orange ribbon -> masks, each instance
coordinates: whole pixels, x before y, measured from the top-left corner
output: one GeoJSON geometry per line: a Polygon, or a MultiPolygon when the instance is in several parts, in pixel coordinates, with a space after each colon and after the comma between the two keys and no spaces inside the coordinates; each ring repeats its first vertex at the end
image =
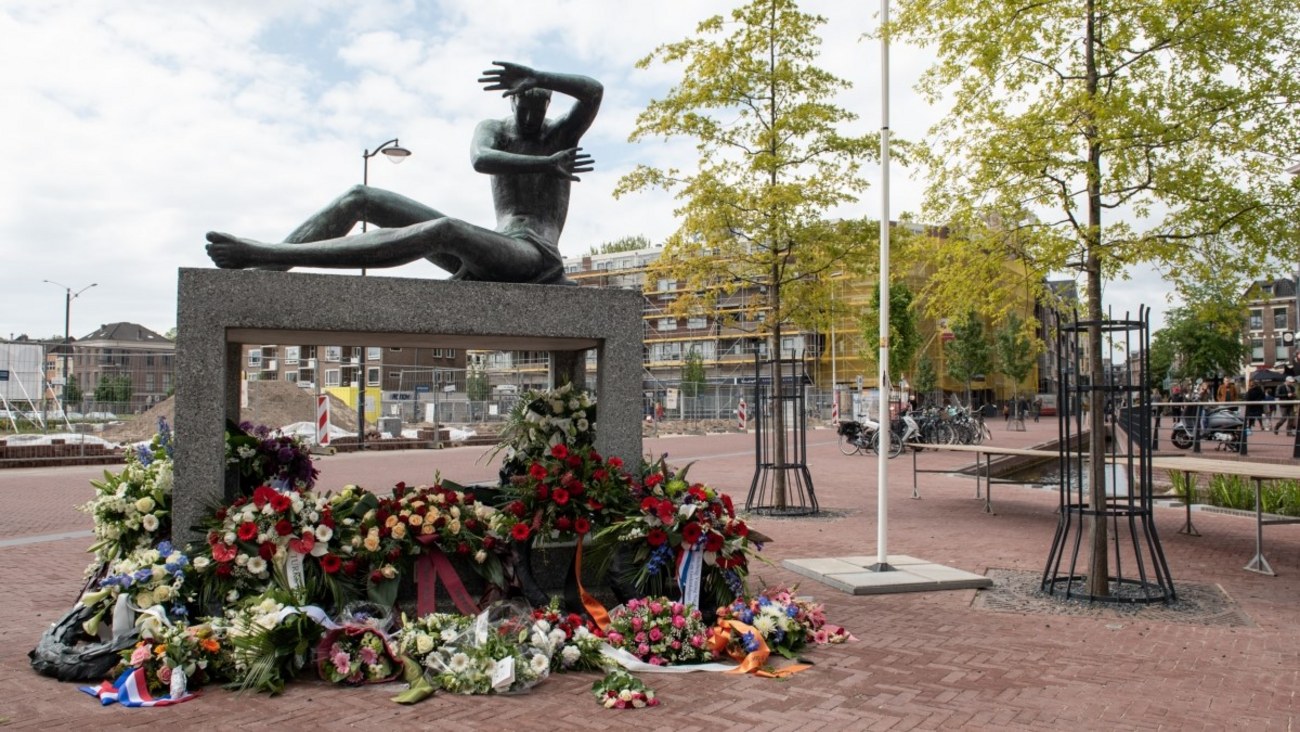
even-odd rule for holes
{"type": "Polygon", "coordinates": [[[725,673],[749,673],[768,678],[782,678],[809,668],[808,664],[795,664],[772,670],[764,669],[770,655],[770,651],[761,634],[753,627],[737,620],[719,620],[709,640],[709,647],[717,656],[727,655],[740,664],[725,673]],[[731,649],[733,635],[742,636],[747,633],[751,634],[757,643],[757,649],[747,653],[740,647],[731,649]]]}
{"type": "Polygon", "coordinates": [[[610,620],[608,612],[601,602],[591,595],[583,588],[581,578],[581,563],[583,543],[583,536],[578,534],[574,560],[574,574],[579,596],[584,607],[593,621],[602,631],[606,631],[610,625],[610,620]]]}

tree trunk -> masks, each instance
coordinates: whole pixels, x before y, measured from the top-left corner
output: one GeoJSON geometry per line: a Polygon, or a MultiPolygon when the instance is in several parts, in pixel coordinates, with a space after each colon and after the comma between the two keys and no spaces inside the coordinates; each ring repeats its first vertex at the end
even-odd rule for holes
{"type": "MultiPolygon", "coordinates": [[[[1106,507],[1105,474],[1104,369],[1102,363],[1102,277],[1100,257],[1101,230],[1101,147],[1095,122],[1089,113],[1085,134],[1088,140],[1088,157],[1086,167],[1088,204],[1085,260],[1087,303],[1089,371],[1088,397],[1089,505],[1092,511],[1101,512],[1106,507]]],[[[1089,532],[1091,559],[1087,580],[1088,593],[1095,597],[1109,596],[1108,528],[1104,514],[1098,513],[1092,517],[1089,532]]],[[[1087,95],[1090,99],[1098,96],[1098,76],[1094,45],[1100,42],[1095,25],[1096,17],[1095,0],[1087,0],[1085,52],[1087,95]]]]}

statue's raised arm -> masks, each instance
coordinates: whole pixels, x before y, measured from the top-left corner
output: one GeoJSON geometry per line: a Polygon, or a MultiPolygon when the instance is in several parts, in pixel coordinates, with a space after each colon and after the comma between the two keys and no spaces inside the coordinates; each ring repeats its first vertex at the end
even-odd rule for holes
{"type": "Polygon", "coordinates": [[[526,66],[509,62],[493,61],[498,68],[485,70],[479,82],[485,84],[485,91],[503,91],[502,97],[515,97],[534,89],[544,90],[548,99],[550,92],[557,92],[573,97],[576,101],[572,108],[563,116],[553,121],[548,127],[548,134],[558,136],[557,142],[574,145],[589,128],[597,115],[603,96],[603,85],[588,76],[538,71],[526,66]]]}

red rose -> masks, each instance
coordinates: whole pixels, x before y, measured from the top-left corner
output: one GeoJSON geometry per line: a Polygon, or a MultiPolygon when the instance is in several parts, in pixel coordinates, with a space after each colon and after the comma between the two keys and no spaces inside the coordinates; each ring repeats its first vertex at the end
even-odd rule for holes
{"type": "Polygon", "coordinates": [[[476,499],[474,493],[470,492],[463,493],[463,503],[468,506],[474,504],[476,499]]]}
{"type": "Polygon", "coordinates": [[[252,541],[258,534],[258,530],[256,524],[252,522],[244,522],[238,527],[237,534],[238,538],[242,541],[252,541]]]}
{"type": "Polygon", "coordinates": [[[218,564],[215,571],[218,577],[227,578],[231,576],[233,569],[232,563],[223,562],[218,564]]]}
{"type": "Polygon", "coordinates": [[[513,527],[511,533],[514,540],[522,542],[528,539],[531,533],[530,527],[524,523],[516,523],[513,527]]]}
{"type": "Polygon", "coordinates": [[[647,534],[646,539],[649,545],[655,547],[663,545],[668,539],[668,534],[662,529],[657,527],[650,530],[647,534]]]}
{"type": "Polygon", "coordinates": [[[742,521],[737,521],[732,526],[736,534],[742,537],[747,537],[749,532],[747,525],[742,521]]]}
{"type": "Polygon", "coordinates": [[[547,476],[547,469],[539,463],[533,463],[529,469],[529,476],[536,480],[544,480],[547,476]]]}
{"type": "Polygon", "coordinates": [[[576,469],[582,466],[583,461],[580,455],[574,454],[567,458],[566,462],[569,467],[576,469]]]}
{"type": "Polygon", "coordinates": [[[274,544],[270,542],[264,542],[258,546],[258,550],[259,556],[268,562],[272,561],[275,554],[276,548],[274,544]]]}
{"type": "Polygon", "coordinates": [[[556,458],[560,459],[564,459],[570,455],[566,445],[562,444],[556,444],[551,449],[551,455],[556,458]]]}
{"type": "Polygon", "coordinates": [[[458,554],[463,555],[468,555],[471,551],[470,545],[466,542],[461,541],[457,546],[456,550],[458,554]]]}
{"type": "Polygon", "coordinates": [[[560,531],[567,531],[571,530],[573,524],[571,518],[567,516],[560,516],[555,521],[555,528],[560,531]]]}
{"type": "Polygon", "coordinates": [[[397,483],[394,487],[393,492],[395,496],[400,498],[406,491],[407,486],[404,481],[402,481],[397,483]]]}
{"type": "Polygon", "coordinates": [[[377,510],[376,515],[376,524],[382,525],[386,523],[386,521],[390,514],[386,509],[381,508],[377,510]]]}
{"type": "Polygon", "coordinates": [[[642,500],[640,506],[641,511],[648,513],[654,513],[658,504],[658,500],[652,496],[648,496],[642,500]]]}
{"type": "Polygon", "coordinates": [[[590,523],[585,517],[578,517],[574,522],[574,531],[580,535],[584,535],[590,531],[590,523]]]}
{"type": "Polygon", "coordinates": [[[555,488],[551,494],[551,498],[558,506],[564,506],[568,504],[570,497],[568,491],[562,488],[555,488]]]}
{"type": "Polygon", "coordinates": [[[483,539],[483,548],[490,551],[495,547],[497,543],[495,538],[491,536],[485,536],[483,539]]]}
{"type": "Polygon", "coordinates": [[[270,504],[275,512],[283,512],[287,510],[291,507],[292,503],[291,499],[285,494],[276,493],[270,500],[270,504]]]}
{"type": "Polygon", "coordinates": [[[728,494],[720,494],[720,498],[725,507],[729,517],[734,518],[735,514],[732,500],[728,494]]]}
{"type": "Polygon", "coordinates": [[[331,553],[328,553],[321,557],[320,562],[323,571],[328,574],[336,574],[340,569],[342,563],[339,557],[331,553]]]}
{"type": "Polygon", "coordinates": [[[383,573],[379,570],[375,570],[370,573],[369,579],[372,584],[379,584],[385,580],[383,573]]]}
{"type": "Polygon", "coordinates": [[[220,541],[220,534],[215,531],[210,531],[207,535],[207,541],[210,545],[215,544],[220,541]]]}
{"type": "Polygon", "coordinates": [[[608,462],[609,466],[613,468],[618,469],[622,467],[624,463],[619,457],[615,456],[610,458],[608,462]]]}
{"type": "Polygon", "coordinates": [[[548,500],[550,489],[544,484],[536,486],[536,496],[538,500],[548,500]]]}
{"type": "Polygon", "coordinates": [[[694,547],[701,537],[702,531],[700,525],[696,522],[692,521],[685,524],[682,529],[683,544],[689,547],[694,547]]]}
{"type": "Polygon", "coordinates": [[[216,519],[219,521],[225,521],[227,514],[227,508],[223,507],[217,510],[216,515],[216,519]]]}
{"type": "Polygon", "coordinates": [[[295,532],[292,523],[286,519],[280,519],[275,525],[275,531],[280,536],[287,536],[295,532]]]}
{"type": "Polygon", "coordinates": [[[599,468],[592,472],[592,478],[596,481],[601,482],[605,481],[608,477],[608,471],[599,468]]]}
{"type": "Polygon", "coordinates": [[[398,561],[402,556],[402,549],[399,547],[395,547],[388,552],[386,556],[388,562],[393,563],[398,561]]]}
{"type": "Polygon", "coordinates": [[[446,525],[447,521],[446,516],[438,516],[433,522],[435,529],[442,529],[446,525]]]}
{"type": "Polygon", "coordinates": [[[601,463],[603,460],[602,456],[594,450],[590,450],[588,454],[590,460],[597,464],[601,463]]]}
{"type": "Polygon", "coordinates": [[[348,560],[343,563],[342,569],[344,573],[349,576],[356,576],[360,570],[360,566],[356,560],[348,560]]]}
{"type": "Polygon", "coordinates": [[[526,513],[526,505],[521,501],[515,500],[508,505],[507,510],[513,515],[521,519],[526,513]]]}
{"type": "Polygon", "coordinates": [[[665,499],[659,502],[655,512],[662,523],[668,524],[672,524],[677,511],[675,506],[671,500],[665,499]]]}
{"type": "Polygon", "coordinates": [[[479,526],[478,520],[470,518],[464,522],[464,526],[467,531],[473,532],[477,530],[479,526]]]}
{"type": "Polygon", "coordinates": [[[663,481],[663,476],[659,473],[652,473],[651,475],[647,476],[644,483],[647,488],[654,487],[663,481]]]}
{"type": "Polygon", "coordinates": [[[711,531],[708,534],[706,538],[705,551],[715,553],[721,550],[724,544],[724,537],[719,533],[711,531]]]}

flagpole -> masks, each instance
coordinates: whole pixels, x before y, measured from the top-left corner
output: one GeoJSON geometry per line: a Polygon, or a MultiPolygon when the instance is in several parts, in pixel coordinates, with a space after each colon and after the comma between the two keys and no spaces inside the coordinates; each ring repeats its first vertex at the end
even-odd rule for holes
{"type": "Polygon", "coordinates": [[[889,406],[890,296],[889,267],[890,243],[890,201],[889,56],[888,26],[889,18],[889,0],[881,0],[881,73],[882,117],[880,137],[881,179],[881,204],[879,258],[879,351],[878,360],[879,414],[879,449],[877,457],[877,500],[877,563],[870,568],[875,571],[893,571],[893,567],[888,564],[887,538],[888,482],[888,459],[891,438],[889,406]]]}

